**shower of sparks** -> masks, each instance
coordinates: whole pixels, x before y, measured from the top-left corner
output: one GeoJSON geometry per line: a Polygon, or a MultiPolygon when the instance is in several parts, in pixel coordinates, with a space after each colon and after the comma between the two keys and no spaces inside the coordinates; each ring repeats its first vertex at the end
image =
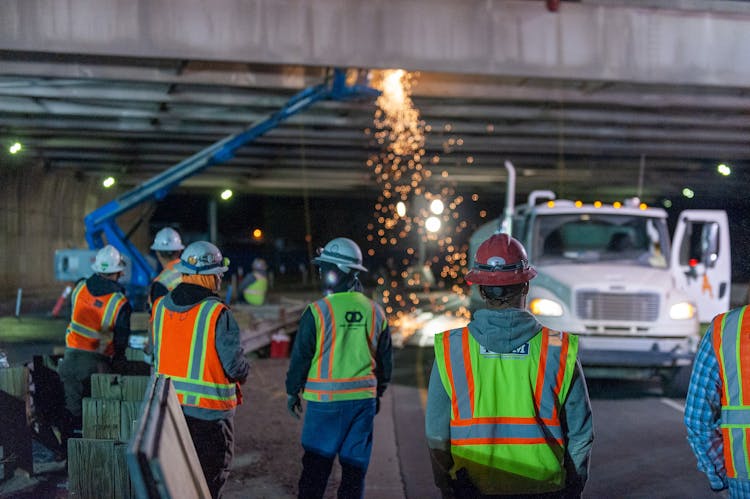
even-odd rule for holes
{"type": "MultiPolygon", "coordinates": [[[[465,295],[463,272],[467,265],[468,244],[454,241],[467,239],[462,232],[469,229],[468,223],[460,217],[458,209],[465,201],[464,197],[456,193],[448,169],[442,168],[433,176],[433,169],[440,166],[441,154],[432,151],[427,157],[425,147],[425,133],[435,133],[422,119],[411,98],[411,88],[417,76],[402,70],[383,70],[374,75],[371,83],[383,93],[378,97],[373,129],[365,130],[381,148],[367,160],[367,165],[382,190],[374,207],[373,220],[368,226],[368,256],[380,255],[387,263],[377,276],[378,292],[392,325],[402,329],[402,334],[409,335],[410,313],[428,306],[432,312],[468,318],[468,309],[446,310],[447,299],[429,298],[431,290],[449,291],[459,295],[465,295]],[[427,220],[435,216],[441,228],[434,232],[427,231],[427,220]]],[[[442,155],[450,154],[463,145],[463,139],[450,135],[442,144],[442,155]]],[[[447,122],[436,133],[451,134],[453,126],[447,122]]],[[[461,158],[466,165],[473,163],[474,158],[461,158]]],[[[475,193],[470,201],[477,201],[475,193]]]]}

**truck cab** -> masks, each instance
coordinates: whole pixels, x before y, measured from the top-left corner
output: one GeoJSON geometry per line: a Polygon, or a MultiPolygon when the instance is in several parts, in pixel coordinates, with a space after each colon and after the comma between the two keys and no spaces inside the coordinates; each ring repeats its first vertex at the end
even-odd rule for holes
{"type": "MultiPolygon", "coordinates": [[[[693,360],[700,337],[701,322],[708,322],[714,315],[729,309],[730,253],[726,212],[709,210],[687,210],[679,215],[674,240],[670,240],[666,210],[647,206],[636,199],[606,205],[599,202],[588,204],[579,201],[559,200],[549,191],[531,192],[528,202],[512,211],[511,233],[525,245],[531,263],[539,273],[531,284],[526,306],[545,326],[579,335],[579,357],[588,377],[643,379],[659,376],[668,395],[680,396],[686,392],[693,360]]],[[[472,258],[480,243],[504,225],[495,220],[481,227],[470,239],[472,258]]],[[[472,289],[471,309],[483,306],[477,292],[472,289]]]]}

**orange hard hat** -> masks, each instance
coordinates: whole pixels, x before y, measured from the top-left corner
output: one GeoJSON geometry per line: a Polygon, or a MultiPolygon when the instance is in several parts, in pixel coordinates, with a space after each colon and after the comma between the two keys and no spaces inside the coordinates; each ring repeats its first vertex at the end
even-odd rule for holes
{"type": "Polygon", "coordinates": [[[476,253],[473,267],[465,278],[468,283],[489,286],[507,286],[527,282],[537,275],[536,270],[529,265],[526,252],[522,244],[514,238],[506,234],[494,234],[480,245],[476,253]]]}

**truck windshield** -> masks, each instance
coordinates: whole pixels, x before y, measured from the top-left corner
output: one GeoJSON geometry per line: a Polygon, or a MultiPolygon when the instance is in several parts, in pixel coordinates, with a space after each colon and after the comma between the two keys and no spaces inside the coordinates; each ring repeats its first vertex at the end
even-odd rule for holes
{"type": "Polygon", "coordinates": [[[596,262],[643,266],[658,268],[666,268],[669,245],[668,233],[665,219],[626,214],[576,213],[574,214],[540,214],[535,218],[532,228],[532,244],[531,259],[534,264],[567,263],[589,263],[596,262]]]}

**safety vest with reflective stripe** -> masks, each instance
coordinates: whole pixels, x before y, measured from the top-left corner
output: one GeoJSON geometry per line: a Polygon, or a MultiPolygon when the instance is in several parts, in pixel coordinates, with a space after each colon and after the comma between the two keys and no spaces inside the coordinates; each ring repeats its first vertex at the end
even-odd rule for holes
{"type": "Polygon", "coordinates": [[[510,353],[494,353],[481,346],[466,327],[437,334],[435,340],[436,361],[442,383],[451,399],[450,441],[455,471],[465,467],[475,486],[484,494],[532,494],[562,490],[565,485],[564,457],[566,442],[559,416],[559,412],[568,392],[575,369],[578,346],[578,337],[544,328],[527,343],[510,353]]]}
{"type": "Polygon", "coordinates": [[[744,306],[716,316],[712,321],[713,347],[719,366],[720,377],[722,382],[721,403],[721,418],[720,425],[723,443],[723,451],[727,477],[745,480],[750,479],[750,439],[748,435],[750,428],[750,342],[747,338],[750,334],[750,307],[744,306]]]}
{"type": "Polygon", "coordinates": [[[268,286],[268,281],[266,277],[257,273],[253,273],[255,281],[246,287],[243,291],[243,296],[246,302],[253,305],[263,305],[268,286]]]}
{"type": "MultiPolygon", "coordinates": [[[[153,280],[151,286],[157,282],[161,284],[169,291],[173,290],[176,286],[180,284],[182,280],[182,274],[174,269],[174,266],[180,261],[178,258],[167,263],[165,267],[153,280]]],[[[149,297],[148,295],[149,305],[151,305],[151,293],[149,290],[149,297]]]]}
{"type": "Polygon", "coordinates": [[[126,297],[120,292],[116,292],[100,296],[93,296],[88,289],[85,281],[81,281],[75,288],[72,294],[73,309],[71,319],[66,331],[66,347],[100,353],[110,356],[114,354],[113,338],[114,334],[114,326],[118,315],[123,306],[127,301],[126,297]]]}
{"type": "Polygon", "coordinates": [[[309,305],[316,323],[316,349],[304,388],[303,396],[306,400],[326,402],[372,398],[376,397],[377,381],[375,373],[377,348],[380,336],[387,326],[386,317],[381,307],[359,292],[345,292],[332,294],[309,305]]]}
{"type": "Polygon", "coordinates": [[[164,297],[160,297],[156,300],[152,314],[152,336],[154,348],[154,362],[156,372],[171,378],[181,405],[221,411],[230,410],[237,406],[236,384],[227,378],[215,347],[216,330],[215,326],[219,316],[227,307],[217,299],[205,299],[183,313],[166,307],[164,297]]]}

